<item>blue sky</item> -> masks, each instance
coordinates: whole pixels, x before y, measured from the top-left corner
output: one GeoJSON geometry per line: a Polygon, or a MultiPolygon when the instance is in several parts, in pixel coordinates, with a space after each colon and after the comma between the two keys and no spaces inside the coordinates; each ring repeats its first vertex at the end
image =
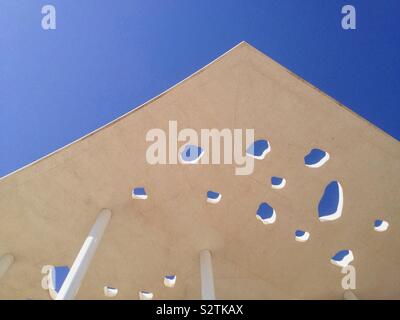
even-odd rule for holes
{"type": "Polygon", "coordinates": [[[67,144],[107,123],[160,93],[208,63],[241,41],[245,40],[303,78],[319,88],[394,137],[400,140],[400,54],[400,0],[351,0],[347,1],[325,0],[265,0],[261,1],[217,0],[161,0],[157,1],[109,0],[98,1],[92,0],[71,1],[63,0],[0,0],[0,177],[7,174],[67,144]],[[41,7],[46,4],[55,5],[57,14],[57,29],[46,31],[41,28],[41,7]],[[346,4],[354,5],[357,11],[357,29],[344,31],[341,27],[341,7],[346,4]]]}

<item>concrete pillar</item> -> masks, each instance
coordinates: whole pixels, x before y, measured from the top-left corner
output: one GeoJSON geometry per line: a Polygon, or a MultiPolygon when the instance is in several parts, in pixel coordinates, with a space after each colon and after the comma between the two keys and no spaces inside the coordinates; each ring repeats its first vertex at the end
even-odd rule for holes
{"type": "Polygon", "coordinates": [[[215,294],[213,274],[212,263],[212,259],[211,254],[209,250],[202,250],[200,253],[200,263],[201,285],[201,295],[203,300],[215,300],[215,294]]]}
{"type": "Polygon", "coordinates": [[[79,252],[63,284],[57,296],[56,300],[70,300],[74,299],[80,287],[82,281],[93,257],[107,225],[111,217],[111,211],[108,209],[102,209],[97,218],[79,252]]]}
{"type": "Polygon", "coordinates": [[[14,256],[8,253],[1,256],[0,257],[0,279],[2,278],[13,263],[14,261],[14,256]]]}
{"type": "Polygon", "coordinates": [[[357,296],[350,290],[345,290],[343,297],[344,300],[359,300],[357,296]]]}

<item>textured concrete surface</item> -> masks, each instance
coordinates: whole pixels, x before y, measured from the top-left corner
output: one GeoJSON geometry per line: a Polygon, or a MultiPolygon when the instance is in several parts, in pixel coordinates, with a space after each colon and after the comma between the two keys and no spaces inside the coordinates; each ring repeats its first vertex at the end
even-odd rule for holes
{"type": "Polygon", "coordinates": [[[200,299],[199,251],[206,248],[212,250],[215,277],[216,297],[222,299],[342,299],[341,270],[330,263],[330,257],[345,247],[353,251],[357,273],[357,288],[355,292],[360,299],[400,299],[400,146],[398,142],[290,72],[246,43],[242,43],[208,66],[145,105],[72,144],[0,180],[0,254],[9,253],[14,254],[15,262],[0,281],[0,299],[49,299],[48,293],[40,287],[42,265],[71,265],[100,209],[106,207],[113,211],[113,216],[78,295],[77,299],[103,299],[103,285],[118,287],[120,299],[137,299],[139,289],[154,291],[155,299],[200,299]],[[263,161],[257,161],[254,173],[249,176],[234,176],[234,165],[150,165],[146,163],[145,152],[150,143],[145,141],[146,132],[152,128],[168,129],[168,120],[178,120],[178,128],[254,128],[256,137],[270,140],[272,150],[263,161]],[[340,180],[344,193],[344,207],[342,216],[338,221],[321,223],[318,219],[317,206],[325,186],[332,180],[340,180]],[[331,158],[321,169],[309,169],[303,163],[303,158],[313,146],[329,151],[331,158]],[[263,201],[270,203],[277,211],[277,221],[272,225],[264,225],[254,217],[258,206],[263,201]],[[130,191],[136,186],[144,186],[150,197],[147,201],[131,200],[130,191]],[[283,191],[270,188],[270,178],[274,175],[286,177],[287,183],[283,191]],[[209,188],[223,194],[221,202],[215,205],[206,203],[206,192],[209,188]],[[387,232],[374,232],[373,225],[375,218],[383,218],[391,223],[387,232]],[[294,233],[297,228],[309,231],[311,236],[307,242],[299,243],[294,240],[294,233]],[[162,287],[164,274],[177,274],[177,283],[174,289],[162,287]]]}

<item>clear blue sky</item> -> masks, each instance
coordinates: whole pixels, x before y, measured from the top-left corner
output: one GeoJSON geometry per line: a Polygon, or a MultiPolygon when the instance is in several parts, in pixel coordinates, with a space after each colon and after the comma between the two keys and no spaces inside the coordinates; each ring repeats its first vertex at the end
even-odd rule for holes
{"type": "Polygon", "coordinates": [[[261,1],[183,0],[176,1],[90,0],[75,1],[59,0],[0,0],[0,177],[5,175],[65,145],[107,123],[165,90],[211,61],[241,41],[245,40],[396,138],[400,140],[400,0],[337,0],[265,0],[261,1]],[[41,7],[46,4],[55,5],[57,12],[57,30],[44,31],[41,27],[41,7]],[[344,31],[341,27],[341,7],[346,4],[355,5],[357,12],[357,30],[344,31]]]}

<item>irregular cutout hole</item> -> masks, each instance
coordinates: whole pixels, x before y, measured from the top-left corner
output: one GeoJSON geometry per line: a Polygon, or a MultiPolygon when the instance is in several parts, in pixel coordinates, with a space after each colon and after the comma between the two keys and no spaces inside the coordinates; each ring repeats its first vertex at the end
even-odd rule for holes
{"type": "Polygon", "coordinates": [[[260,160],[264,159],[266,155],[267,154],[271,151],[271,147],[268,141],[266,140],[257,140],[248,147],[246,151],[246,155],[254,158],[260,160]]]}
{"type": "Polygon", "coordinates": [[[113,297],[117,296],[118,292],[118,289],[113,287],[108,286],[104,286],[104,295],[107,297],[113,297]]]}
{"type": "Polygon", "coordinates": [[[332,221],[337,219],[341,217],[343,206],[343,191],[341,186],[338,181],[331,181],[326,187],[319,203],[318,208],[318,212],[320,221],[332,221]]]}
{"type": "Polygon", "coordinates": [[[164,276],[164,284],[166,287],[173,288],[175,286],[176,280],[176,275],[168,275],[164,276]]]}
{"type": "Polygon", "coordinates": [[[295,240],[299,242],[304,242],[308,240],[310,235],[309,232],[301,230],[297,229],[299,230],[296,230],[295,235],[295,240]]]}
{"type": "Polygon", "coordinates": [[[183,149],[183,150],[180,154],[180,161],[185,164],[194,164],[198,162],[204,154],[204,150],[200,146],[190,145],[186,145],[183,149]]]}
{"type": "Polygon", "coordinates": [[[378,232],[383,232],[387,230],[389,226],[389,223],[387,221],[379,219],[376,219],[374,223],[374,230],[378,232]]]}
{"type": "Polygon", "coordinates": [[[328,153],[320,149],[316,148],[313,148],[304,158],[304,162],[307,167],[314,168],[318,168],[325,164],[329,159],[330,157],[328,153]]]}
{"type": "Polygon", "coordinates": [[[353,254],[351,250],[346,249],[344,250],[338,251],[331,259],[331,263],[335,265],[340,267],[344,267],[346,266],[354,260],[354,258],[353,254]]]}
{"type": "Polygon", "coordinates": [[[42,268],[42,274],[46,274],[42,280],[42,288],[49,291],[50,297],[55,300],[69,272],[70,268],[67,266],[55,266],[47,265],[42,268]]]}
{"type": "Polygon", "coordinates": [[[144,188],[142,187],[137,187],[132,190],[132,198],[135,199],[139,199],[144,200],[148,198],[148,196],[144,188]]]}
{"type": "Polygon", "coordinates": [[[221,200],[222,196],[220,193],[209,190],[207,193],[207,202],[212,203],[214,204],[219,202],[221,200]]]}
{"type": "Polygon", "coordinates": [[[276,220],[276,213],[274,209],[268,204],[264,202],[260,204],[256,214],[257,219],[261,221],[265,224],[271,224],[275,222],[276,220]]]}
{"type": "Polygon", "coordinates": [[[271,187],[274,189],[281,189],[285,187],[286,183],[286,179],[281,177],[273,176],[271,179],[271,187]]]}
{"type": "Polygon", "coordinates": [[[139,299],[142,300],[152,300],[153,298],[153,293],[148,291],[142,290],[140,291],[139,292],[139,299]]]}

